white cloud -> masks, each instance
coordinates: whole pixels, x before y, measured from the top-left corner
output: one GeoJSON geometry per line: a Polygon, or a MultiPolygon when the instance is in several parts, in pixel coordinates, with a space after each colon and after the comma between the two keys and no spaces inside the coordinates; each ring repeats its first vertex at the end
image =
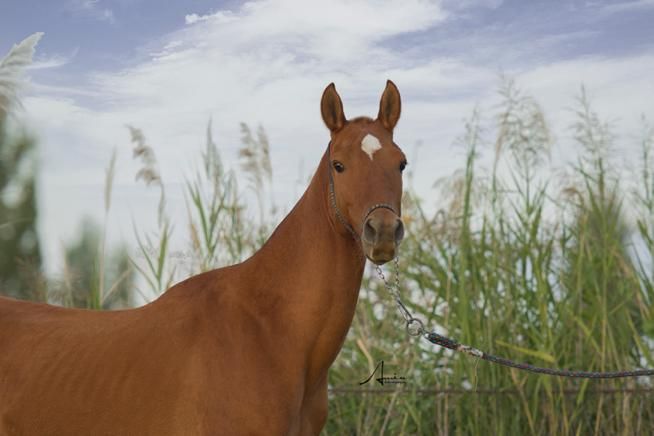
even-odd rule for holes
{"type": "Polygon", "coordinates": [[[504,2],[504,0],[444,0],[444,4],[450,9],[460,10],[474,8],[479,8],[496,9],[500,7],[504,2]]]}
{"type": "MultiPolygon", "coordinates": [[[[401,5],[391,1],[337,1],[328,5],[285,0],[247,3],[236,11],[223,11],[207,16],[187,16],[189,25],[163,39],[158,50],[150,59],[125,70],[92,74],[89,85],[66,95],[65,87],[37,86],[34,90],[49,94],[26,98],[26,105],[41,133],[43,156],[43,199],[48,225],[43,234],[52,235],[46,250],[49,258],[59,257],[59,241],[73,234],[79,217],[86,213],[99,215],[104,169],[114,146],[119,148],[116,185],[133,186],[137,166],[130,158],[131,151],[125,123],[141,127],[156,150],[165,183],[181,183],[184,169],[189,169],[193,162],[184,160],[202,147],[205,123],[213,115],[216,137],[224,157],[234,168],[239,140],[238,122],[263,123],[270,135],[276,172],[277,201],[286,205],[295,199],[290,198],[297,176],[287,169],[295,170],[299,161],[305,161],[310,172],[324,149],[328,137],[319,115],[318,105],[321,91],[328,82],[336,81],[350,115],[376,113],[378,100],[385,82],[401,63],[401,55],[383,45],[386,38],[431,27],[442,21],[445,15],[436,1],[410,0],[401,5]],[[89,201],[89,189],[97,189],[97,201],[89,201]],[[90,105],[87,97],[97,97],[90,105]],[[64,202],[68,207],[58,208],[64,202]]],[[[141,201],[142,190],[137,190],[114,205],[130,203],[139,211],[138,220],[146,220],[141,201]]],[[[170,209],[179,223],[184,221],[182,197],[169,194],[170,209]]],[[[451,72],[434,70],[431,83],[450,76],[451,72]]],[[[130,214],[118,209],[112,213],[125,217],[130,214]]],[[[127,233],[130,238],[130,221],[127,217],[127,233]]],[[[88,7],[99,7],[98,2],[91,2],[88,7]]]]}
{"type": "Polygon", "coordinates": [[[654,95],[654,83],[648,75],[647,71],[654,71],[654,55],[647,54],[621,58],[608,58],[594,57],[569,60],[541,66],[531,69],[520,76],[521,83],[536,95],[558,124],[559,131],[563,130],[565,120],[570,118],[570,111],[565,109],[573,106],[575,97],[579,96],[582,84],[586,87],[592,99],[594,109],[606,120],[614,122],[619,134],[636,131],[642,114],[654,117],[654,111],[649,96],[654,95]]]}
{"type": "Polygon", "coordinates": [[[195,13],[185,15],[185,24],[189,25],[204,21],[212,20],[220,22],[225,22],[229,21],[232,16],[231,11],[221,11],[213,14],[209,14],[199,15],[195,13]]]}
{"type": "Polygon", "coordinates": [[[113,12],[111,9],[104,7],[100,4],[100,0],[69,0],[67,6],[70,11],[88,16],[99,21],[105,21],[113,24],[115,21],[115,17],[113,12]]]}
{"type": "Polygon", "coordinates": [[[68,64],[74,59],[78,52],[77,48],[68,55],[57,54],[49,56],[38,56],[27,69],[30,70],[41,70],[46,69],[59,68],[68,64]]]}
{"type": "Polygon", "coordinates": [[[351,60],[353,56],[365,55],[363,50],[374,50],[373,43],[382,41],[386,38],[403,33],[422,31],[445,19],[445,13],[437,1],[423,0],[408,0],[401,2],[386,0],[367,1],[363,0],[347,1],[341,0],[320,3],[294,0],[266,0],[246,3],[237,11],[220,11],[210,15],[199,16],[195,14],[187,15],[186,22],[195,25],[182,32],[186,38],[193,40],[200,38],[222,46],[223,50],[233,53],[244,50],[266,51],[273,55],[280,52],[319,57],[328,60],[351,60]]]}
{"type": "MultiPolygon", "coordinates": [[[[450,146],[462,130],[462,120],[468,116],[476,102],[491,110],[498,79],[498,69],[453,58],[409,56],[406,51],[394,48],[393,39],[437,26],[448,17],[438,2],[421,0],[338,1],[317,3],[298,0],[264,0],[245,4],[237,10],[186,16],[186,27],[163,38],[152,57],[125,70],[95,73],[79,92],[65,94],[65,89],[35,88],[50,94],[26,99],[26,106],[42,131],[44,203],[49,227],[43,234],[53,235],[47,250],[51,258],[59,255],[59,239],[70,236],[83,212],[100,215],[104,169],[114,146],[119,148],[116,177],[122,198],[112,203],[126,237],[131,239],[130,212],[141,229],[155,222],[154,207],[147,209],[141,200],[145,194],[142,189],[132,190],[137,164],[132,161],[126,123],[140,127],[156,150],[164,182],[180,183],[204,142],[204,129],[209,118],[213,116],[216,141],[228,165],[235,167],[239,137],[238,122],[262,123],[270,134],[277,201],[285,206],[294,201],[297,162],[306,162],[305,173],[313,170],[329,139],[319,115],[319,98],[324,87],[334,80],[344,101],[346,116],[375,115],[386,78],[394,79],[403,96],[403,113],[395,136],[412,160],[416,141],[423,140],[419,162],[411,162],[411,171],[417,171],[416,186],[426,193],[437,175],[446,175],[462,163],[460,152],[450,146]],[[89,97],[98,96],[93,107],[86,103],[89,97]]],[[[519,75],[520,82],[537,97],[556,120],[562,108],[570,105],[580,83],[585,81],[591,91],[598,90],[595,100],[602,115],[621,114],[625,120],[640,111],[650,111],[646,94],[653,58],[645,56],[615,60],[592,58],[508,71],[519,75]]],[[[181,193],[169,194],[169,209],[179,224],[186,221],[181,193]]]]}
{"type": "MultiPolygon", "coordinates": [[[[605,4],[601,4],[599,7],[600,12],[607,14],[619,13],[633,11],[637,11],[641,10],[654,8],[654,0],[636,0],[632,1],[622,1],[613,3],[605,4]]],[[[592,5],[597,5],[597,3],[593,3],[592,5]]]]}

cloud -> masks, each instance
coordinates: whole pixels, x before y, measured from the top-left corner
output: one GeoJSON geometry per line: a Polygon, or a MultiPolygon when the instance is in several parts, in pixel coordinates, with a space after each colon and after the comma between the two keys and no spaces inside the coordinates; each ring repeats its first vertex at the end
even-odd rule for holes
{"type": "Polygon", "coordinates": [[[58,68],[62,67],[70,63],[76,56],[78,52],[78,49],[74,49],[73,52],[68,55],[57,54],[49,56],[38,56],[28,68],[28,70],[38,70],[58,68]]]}
{"type": "MultiPolygon", "coordinates": [[[[442,22],[446,15],[436,1],[408,0],[402,4],[392,1],[336,1],[326,5],[301,1],[267,1],[247,3],[232,11],[224,10],[208,15],[189,16],[185,27],[162,38],[151,57],[127,69],[93,73],[78,84],[76,93],[65,93],[65,87],[36,87],[40,94],[25,100],[34,125],[39,127],[43,154],[43,199],[48,216],[46,234],[69,235],[74,232],[77,218],[84,214],[97,214],[103,207],[85,197],[83,201],[72,201],[82,188],[101,190],[105,165],[113,147],[119,148],[115,186],[135,186],[136,164],[131,161],[126,123],[141,127],[156,150],[164,182],[175,185],[183,181],[183,171],[193,164],[180,156],[197,156],[203,145],[206,122],[213,116],[217,141],[228,166],[237,167],[238,123],[263,124],[269,133],[273,147],[272,156],[275,169],[276,199],[286,206],[294,200],[290,195],[297,176],[293,172],[301,160],[308,163],[310,172],[324,150],[328,136],[319,116],[318,104],[322,90],[327,83],[336,81],[350,115],[375,114],[385,79],[400,75],[402,62],[416,63],[387,45],[388,40],[400,35],[428,29],[442,22]],[[57,208],[65,200],[69,207],[57,208]]],[[[461,69],[434,65],[426,81],[449,86],[461,69]]],[[[127,194],[122,203],[136,205],[142,220],[146,215],[137,196],[144,194],[137,190],[127,194]]],[[[182,196],[169,194],[171,211],[183,210],[182,196]]],[[[58,258],[59,236],[45,248],[50,258],[58,258]]],[[[181,222],[187,218],[183,214],[172,218],[181,222]]],[[[123,225],[131,235],[129,219],[123,225]]],[[[100,5],[93,2],[85,5],[96,8],[100,5]]]]}
{"type": "MultiPolygon", "coordinates": [[[[613,3],[605,4],[601,4],[599,7],[600,12],[604,14],[609,14],[629,12],[637,11],[654,8],[654,0],[635,0],[633,1],[624,1],[613,3]]],[[[592,6],[598,5],[595,3],[591,3],[592,6]]]]}
{"type": "Polygon", "coordinates": [[[212,20],[220,21],[222,20],[229,19],[229,12],[218,12],[220,13],[199,15],[195,13],[185,15],[185,24],[189,25],[194,24],[198,22],[212,20]]]}
{"type": "Polygon", "coordinates": [[[115,23],[115,17],[113,12],[111,9],[100,6],[100,0],[68,0],[67,9],[73,13],[87,16],[99,21],[104,21],[112,24],[115,23]]]}
{"type": "Polygon", "coordinates": [[[387,77],[402,81],[407,77],[404,93],[425,99],[424,89],[444,95],[459,87],[464,76],[469,87],[483,88],[494,75],[454,62],[432,62],[410,59],[384,43],[389,38],[438,25],[446,16],[435,1],[410,0],[399,6],[393,1],[335,1],[328,6],[308,5],[304,1],[285,1],[248,3],[234,11],[222,11],[191,20],[193,24],[165,37],[150,59],[122,71],[96,73],[90,78],[91,84],[65,96],[64,87],[42,87],[37,89],[52,94],[52,110],[48,110],[48,98],[34,99],[33,113],[40,114],[41,123],[54,127],[47,137],[67,135],[62,129],[72,129],[78,137],[78,142],[92,145],[90,149],[105,155],[107,147],[127,142],[123,124],[130,123],[143,129],[161,155],[164,176],[175,181],[182,179],[176,159],[181,149],[201,146],[202,126],[212,115],[228,159],[233,158],[228,151],[238,148],[238,123],[244,121],[254,124],[263,123],[277,143],[273,158],[283,161],[315,161],[322,149],[325,133],[318,115],[318,100],[324,86],[335,80],[345,100],[348,114],[376,114],[379,96],[387,77]],[[76,96],[94,96],[105,107],[92,109],[76,103],[76,96]]]}
{"type": "Polygon", "coordinates": [[[499,8],[504,2],[504,0],[445,0],[443,2],[447,9],[459,10],[468,9],[479,9],[477,8],[495,9],[499,8]]]}
{"type": "Polygon", "coordinates": [[[326,3],[320,3],[292,0],[266,0],[246,3],[237,11],[220,11],[210,15],[199,16],[195,14],[187,16],[187,23],[195,24],[184,33],[187,38],[194,40],[204,35],[205,40],[217,42],[226,50],[232,47],[231,53],[241,50],[293,53],[332,60],[350,60],[354,56],[362,56],[364,49],[373,50],[374,43],[399,34],[423,31],[442,21],[446,14],[437,1],[409,0],[401,2],[386,0],[365,1],[361,0],[349,1],[339,0],[326,3]]]}
{"type": "MultiPolygon", "coordinates": [[[[41,93],[24,101],[41,132],[44,168],[42,180],[48,229],[44,234],[71,235],[82,213],[101,213],[104,169],[114,147],[119,148],[115,182],[122,197],[113,203],[127,237],[131,237],[131,215],[138,218],[138,228],[147,230],[147,216],[154,225],[156,206],[147,209],[142,200],[145,194],[133,181],[138,167],[132,160],[126,123],[141,128],[156,151],[164,183],[179,187],[185,170],[192,168],[191,156],[198,156],[204,142],[204,127],[211,116],[214,121],[214,136],[227,166],[238,169],[239,123],[263,124],[270,136],[277,202],[288,207],[294,200],[297,162],[306,162],[305,174],[313,170],[329,138],[319,114],[319,98],[324,87],[333,80],[344,101],[346,116],[375,115],[386,78],[394,79],[403,97],[403,112],[395,138],[406,149],[419,193],[428,193],[436,175],[446,175],[461,164],[461,153],[451,146],[462,130],[462,122],[479,103],[487,115],[493,111],[499,70],[497,63],[469,54],[476,49],[492,53],[512,50],[515,41],[478,34],[477,44],[459,44],[455,53],[429,52],[433,30],[447,23],[450,16],[440,2],[421,0],[332,1],[320,3],[297,0],[263,0],[208,14],[189,13],[182,28],[159,39],[149,57],[118,71],[93,72],[69,92],[62,86],[34,88],[41,93]],[[416,142],[422,141],[419,163],[415,158],[416,142]]],[[[581,83],[586,82],[601,115],[629,120],[642,111],[652,115],[646,91],[654,65],[651,55],[608,59],[599,56],[566,62],[552,58],[538,65],[521,63],[517,54],[509,72],[543,104],[555,123],[564,123],[563,110],[571,105],[581,83]]],[[[174,222],[183,223],[186,219],[182,194],[170,188],[168,201],[174,222]]],[[[546,40],[546,47],[571,43],[569,37],[546,40]]],[[[470,8],[499,6],[498,2],[468,2],[470,8]]],[[[51,258],[59,253],[58,239],[47,248],[51,258]]],[[[574,40],[588,36],[575,34],[574,40]]]]}
{"type": "Polygon", "coordinates": [[[580,95],[582,85],[587,89],[593,108],[601,118],[611,124],[616,135],[616,147],[620,150],[621,158],[631,158],[639,145],[632,135],[639,135],[641,128],[641,115],[647,116],[650,120],[654,120],[654,111],[648,96],[654,95],[654,83],[646,72],[654,70],[654,54],[643,54],[621,58],[613,58],[591,57],[558,62],[533,68],[519,76],[520,82],[538,97],[555,129],[562,136],[557,139],[563,144],[569,144],[569,125],[576,98],[580,95]]]}

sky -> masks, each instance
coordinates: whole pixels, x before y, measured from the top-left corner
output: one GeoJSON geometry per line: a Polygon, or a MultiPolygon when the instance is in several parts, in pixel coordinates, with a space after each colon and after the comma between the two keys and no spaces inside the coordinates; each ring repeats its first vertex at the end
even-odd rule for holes
{"type": "Polygon", "coordinates": [[[619,159],[634,151],[641,115],[654,120],[654,0],[601,1],[435,0],[338,0],[328,1],[289,0],[225,1],[193,0],[166,2],[151,0],[0,0],[0,55],[33,32],[44,32],[29,73],[30,83],[23,96],[23,119],[36,133],[40,149],[39,195],[41,236],[48,271],[61,270],[62,244],[75,238],[83,215],[104,222],[104,174],[115,149],[117,158],[112,204],[107,220],[110,241],[122,240],[135,250],[134,227],[146,232],[156,227],[157,192],[134,180],[140,164],[134,160],[127,124],[140,128],[154,149],[168,194],[168,213],[177,226],[175,244],[186,242],[183,181],[198,166],[208,120],[212,120],[213,134],[226,166],[238,171],[239,122],[263,126],[270,137],[275,201],[286,211],[299,198],[329,139],[320,117],[319,100],[325,86],[334,81],[343,100],[346,116],[375,115],[386,79],[393,79],[402,94],[403,112],[394,137],[408,155],[413,187],[430,203],[436,203],[433,182],[463,166],[463,150],[455,144],[463,132],[464,122],[476,107],[490,121],[497,108],[500,75],[510,76],[541,104],[557,137],[553,146],[554,160],[563,161],[572,157],[569,125],[572,105],[583,84],[597,113],[615,127],[619,159]]]}

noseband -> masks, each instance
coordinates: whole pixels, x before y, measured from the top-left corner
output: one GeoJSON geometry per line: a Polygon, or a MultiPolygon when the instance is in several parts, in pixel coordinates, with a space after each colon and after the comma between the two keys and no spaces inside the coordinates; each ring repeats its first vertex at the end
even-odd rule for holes
{"type": "MultiPolygon", "coordinates": [[[[351,234],[355,240],[359,240],[361,238],[343,215],[337,205],[335,192],[334,181],[331,162],[331,140],[328,145],[327,156],[327,161],[329,181],[329,195],[331,204],[337,218],[341,223],[351,234]]],[[[365,223],[371,213],[378,209],[387,209],[399,216],[399,215],[392,206],[386,203],[377,203],[370,207],[363,216],[362,223],[365,223]]]]}

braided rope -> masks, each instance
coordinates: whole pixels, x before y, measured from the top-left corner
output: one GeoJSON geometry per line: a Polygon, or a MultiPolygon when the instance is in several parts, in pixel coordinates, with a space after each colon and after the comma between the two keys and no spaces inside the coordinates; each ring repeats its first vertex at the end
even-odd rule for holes
{"type": "Polygon", "coordinates": [[[607,379],[646,376],[650,376],[654,375],[654,369],[642,369],[623,371],[602,372],[592,371],[581,371],[565,369],[557,369],[540,367],[525,363],[516,362],[509,359],[489,354],[475,348],[459,343],[452,339],[434,332],[429,332],[423,336],[431,343],[456,351],[471,355],[496,364],[530,372],[562,377],[576,378],[607,379]]]}

